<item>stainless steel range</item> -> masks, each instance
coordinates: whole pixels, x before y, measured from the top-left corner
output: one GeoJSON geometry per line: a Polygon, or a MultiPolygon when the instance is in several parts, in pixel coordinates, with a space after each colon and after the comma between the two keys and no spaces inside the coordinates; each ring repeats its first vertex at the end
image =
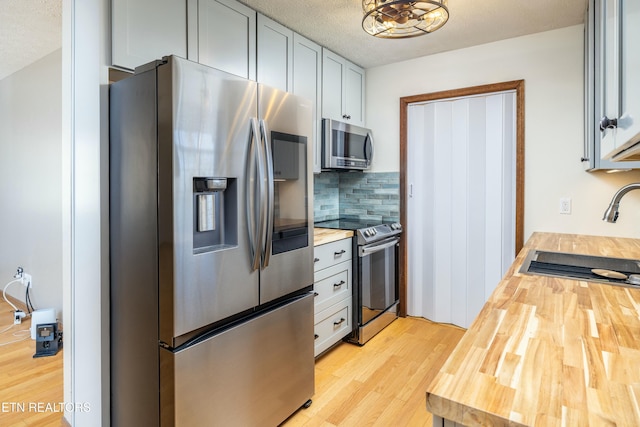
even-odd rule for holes
{"type": "Polygon", "coordinates": [[[354,306],[354,331],[347,337],[348,341],[362,345],[397,318],[397,306],[399,301],[398,278],[398,252],[400,236],[402,232],[402,226],[398,223],[378,223],[349,219],[318,222],[316,227],[350,230],[354,231],[353,245],[354,255],[353,260],[354,306]]]}

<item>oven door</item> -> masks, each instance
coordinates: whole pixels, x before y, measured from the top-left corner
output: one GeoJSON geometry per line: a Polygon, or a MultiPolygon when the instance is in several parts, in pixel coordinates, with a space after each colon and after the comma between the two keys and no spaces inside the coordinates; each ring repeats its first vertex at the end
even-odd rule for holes
{"type": "Polygon", "coordinates": [[[399,241],[398,236],[393,238],[358,247],[359,298],[360,308],[358,323],[360,326],[365,325],[398,303],[398,272],[397,265],[399,241]]]}

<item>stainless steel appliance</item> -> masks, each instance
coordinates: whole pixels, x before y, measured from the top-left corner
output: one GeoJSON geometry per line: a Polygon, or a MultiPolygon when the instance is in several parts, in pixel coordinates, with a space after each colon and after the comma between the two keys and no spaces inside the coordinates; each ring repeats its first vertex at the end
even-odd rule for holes
{"type": "Polygon", "coordinates": [[[351,230],[355,231],[353,239],[353,253],[358,255],[353,257],[354,305],[354,331],[347,337],[348,341],[362,345],[397,318],[397,306],[399,302],[398,277],[398,252],[400,236],[402,232],[402,226],[398,223],[380,223],[350,219],[316,222],[317,227],[351,230]]]}
{"type": "Polygon", "coordinates": [[[330,119],[323,119],[322,128],[322,168],[326,170],[366,170],[370,168],[373,156],[373,140],[371,130],[330,119]]]}
{"type": "Polygon", "coordinates": [[[311,163],[312,107],[309,101],[175,56],[138,68],[135,75],[112,85],[110,92],[111,417],[113,426],[195,426],[260,426],[277,425],[309,400],[314,391],[312,196],[311,163]]]}

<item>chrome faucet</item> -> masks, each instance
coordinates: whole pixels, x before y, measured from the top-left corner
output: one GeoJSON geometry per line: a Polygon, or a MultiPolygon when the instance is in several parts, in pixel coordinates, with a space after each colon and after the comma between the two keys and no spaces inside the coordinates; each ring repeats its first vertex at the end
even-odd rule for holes
{"type": "Polygon", "coordinates": [[[622,187],[614,194],[613,198],[603,216],[603,220],[614,224],[617,220],[619,213],[619,204],[622,197],[628,192],[633,190],[640,189],[640,183],[632,183],[622,187]]]}

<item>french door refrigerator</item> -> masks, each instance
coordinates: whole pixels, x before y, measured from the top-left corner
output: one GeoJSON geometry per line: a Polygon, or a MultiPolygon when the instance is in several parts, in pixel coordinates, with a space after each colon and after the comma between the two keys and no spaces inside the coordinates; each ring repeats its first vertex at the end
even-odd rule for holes
{"type": "Polygon", "coordinates": [[[111,85],[110,92],[111,421],[113,426],[269,426],[278,424],[310,400],[314,390],[313,323],[313,230],[311,162],[312,132],[311,102],[297,97],[172,55],[137,69],[134,75],[111,85]]]}

